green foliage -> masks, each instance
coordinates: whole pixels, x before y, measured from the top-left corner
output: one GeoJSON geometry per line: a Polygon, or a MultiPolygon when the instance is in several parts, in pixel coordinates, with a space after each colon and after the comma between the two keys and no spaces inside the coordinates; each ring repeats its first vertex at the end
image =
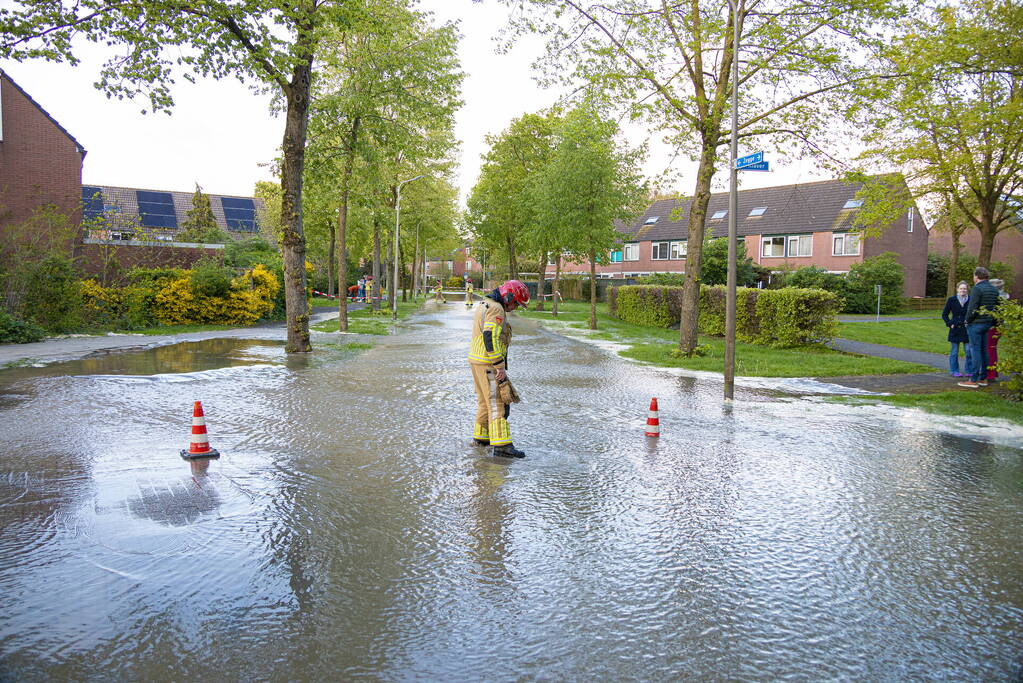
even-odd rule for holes
{"type": "Polygon", "coordinates": [[[205,297],[225,297],[230,290],[234,272],[232,268],[220,265],[216,260],[203,257],[194,264],[190,274],[191,287],[198,296],[205,297]]]}
{"type": "MultiPolygon", "coordinates": [[[[841,299],[835,294],[821,290],[788,288],[777,290],[737,288],[736,337],[742,342],[779,347],[790,347],[823,342],[834,337],[837,324],[835,317],[841,305],[841,299]]],[[[665,328],[677,325],[680,319],[681,287],[637,286],[622,286],[613,291],[610,300],[610,313],[629,323],[665,328]]],[[[725,302],[726,288],[702,286],[699,325],[701,333],[720,336],[725,333],[725,302]]]]}
{"type": "MultiPolygon", "coordinates": [[[[950,259],[949,254],[930,252],[928,256],[926,290],[926,297],[946,297],[948,272],[950,265],[950,259]]],[[[979,262],[975,254],[960,252],[957,262],[956,275],[956,282],[965,281],[972,289],[973,283],[972,275],[979,262]]],[[[1002,278],[1005,282],[1005,290],[1011,290],[1015,276],[1015,270],[1011,265],[1002,262],[992,261],[989,266],[992,278],[1002,278]]]]}
{"type": "Polygon", "coordinates": [[[815,266],[804,266],[787,275],[784,286],[805,289],[821,289],[835,293],[841,297],[845,297],[846,289],[846,280],[843,275],[829,272],[822,268],[815,266]]]}
{"type": "Polygon", "coordinates": [[[41,341],[45,337],[46,331],[36,324],[16,318],[5,311],[0,310],[0,343],[4,344],[19,343],[29,343],[41,341]]]}
{"type": "Polygon", "coordinates": [[[464,281],[462,277],[458,276],[452,276],[446,280],[444,284],[444,288],[449,289],[464,289],[464,281]]]}
{"type": "Polygon", "coordinates": [[[203,193],[200,186],[196,183],[196,189],[192,199],[192,208],[188,210],[186,219],[182,225],[182,229],[175,236],[175,241],[195,243],[215,243],[224,244],[232,240],[227,233],[220,229],[216,221],[211,205],[209,195],[203,193]]]}
{"type": "Polygon", "coordinates": [[[998,360],[996,368],[1000,375],[1010,375],[1009,379],[1003,382],[1002,386],[1011,393],[1015,400],[1023,400],[1023,306],[1017,301],[1005,301],[997,309],[995,314],[1000,335],[998,346],[998,360]]]}
{"type": "Polygon", "coordinates": [[[685,279],[685,273],[653,273],[653,274],[639,277],[636,282],[640,285],[679,286],[683,286],[685,279]]]}
{"type": "Polygon", "coordinates": [[[845,313],[873,313],[877,311],[877,297],[875,293],[875,285],[882,285],[882,292],[879,313],[884,314],[898,312],[903,306],[903,269],[895,254],[890,251],[852,265],[846,280],[845,313]]]}
{"type": "Polygon", "coordinates": [[[62,334],[76,331],[82,324],[81,308],[82,302],[78,282],[79,274],[70,259],[57,256],[50,256],[35,264],[28,264],[24,272],[24,293],[20,308],[20,317],[26,320],[32,320],[51,333],[62,334]]]}
{"type": "MultiPolygon", "coordinates": [[[[703,285],[725,285],[727,281],[727,271],[728,237],[709,239],[703,251],[701,272],[703,285]]],[[[748,255],[745,240],[741,238],[737,239],[736,263],[737,287],[754,287],[759,279],[759,275],[752,260],[748,255]]]]}

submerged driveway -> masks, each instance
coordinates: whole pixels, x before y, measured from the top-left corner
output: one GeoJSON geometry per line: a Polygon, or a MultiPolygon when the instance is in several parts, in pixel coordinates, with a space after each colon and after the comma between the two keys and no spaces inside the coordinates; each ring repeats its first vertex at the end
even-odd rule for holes
{"type": "Polygon", "coordinates": [[[5,444],[0,483],[0,678],[497,680],[834,679],[1003,679],[1018,670],[1023,609],[1023,449],[1001,431],[888,407],[853,407],[738,386],[735,406],[721,406],[721,382],[643,367],[515,318],[510,372],[525,402],[512,407],[512,433],[526,460],[498,460],[470,444],[475,400],[465,360],[470,314],[457,302],[421,313],[367,351],[320,345],[314,355],[287,358],[277,340],[217,339],[0,373],[0,430],[5,444]],[[178,458],[188,442],[192,400],[203,400],[212,445],[225,455],[203,472],[178,458]],[[643,438],[646,409],[652,396],[659,398],[662,438],[643,438]]]}

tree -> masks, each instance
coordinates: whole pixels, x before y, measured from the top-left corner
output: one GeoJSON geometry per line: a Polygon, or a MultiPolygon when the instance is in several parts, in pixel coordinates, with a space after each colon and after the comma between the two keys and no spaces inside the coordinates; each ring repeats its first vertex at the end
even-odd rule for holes
{"type": "MultiPolygon", "coordinates": [[[[524,242],[536,252],[550,252],[556,248],[551,234],[538,219],[530,184],[533,174],[540,172],[551,159],[555,144],[555,130],[560,120],[556,112],[526,114],[512,121],[508,128],[497,135],[488,135],[485,140],[491,148],[485,156],[478,180],[467,201],[466,222],[476,239],[493,252],[504,251],[507,255],[509,278],[518,279],[518,251],[524,242]]],[[[546,264],[546,253],[542,261],[546,264]]]]}
{"type": "Polygon", "coordinates": [[[596,329],[596,264],[607,260],[608,252],[616,247],[622,236],[614,223],[630,221],[641,211],[648,191],[639,174],[638,167],[642,160],[642,151],[629,149],[617,143],[618,127],[613,121],[601,118],[591,106],[584,105],[568,113],[556,131],[557,146],[551,159],[533,178],[533,194],[539,222],[549,227],[557,242],[564,244],[571,255],[587,259],[590,266],[590,329],[596,329]]]}
{"type": "MultiPolygon", "coordinates": [[[[708,285],[725,285],[727,280],[727,269],[728,237],[723,237],[715,239],[710,239],[704,247],[703,276],[703,282],[708,285]]],[[[751,258],[748,255],[745,240],[740,237],[737,241],[737,286],[744,287],[755,286],[759,278],[751,258]]]]}
{"type": "Polygon", "coordinates": [[[706,212],[721,149],[731,143],[725,116],[732,86],[740,88],[739,139],[746,140],[765,135],[815,153],[851,82],[870,76],[862,65],[861,45],[877,41],[883,22],[902,15],[900,3],[877,0],[825,0],[811,4],[798,0],[780,0],[767,4],[754,0],[738,0],[743,64],[738,84],[730,81],[734,56],[732,15],[725,0],[697,0],[672,4],[664,0],[616,0],[597,5],[571,0],[555,3],[545,0],[504,0],[520,8],[512,20],[513,35],[531,32],[548,36],[547,69],[549,79],[581,83],[667,134],[666,140],[698,162],[688,225],[688,250],[681,308],[680,349],[690,355],[697,345],[698,306],[706,212]]]}
{"type": "Polygon", "coordinates": [[[17,0],[18,10],[0,10],[0,56],[16,59],[39,58],[74,63],[73,38],[80,35],[88,40],[126,49],[124,55],[112,58],[104,65],[97,85],[112,96],[123,98],[147,94],[151,110],[167,110],[174,105],[170,90],[179,69],[189,81],[197,76],[247,78],[280,98],[285,114],[281,169],[281,239],[287,312],[287,352],[311,351],[306,293],[305,244],[302,220],[302,187],[314,53],[326,32],[354,20],[362,10],[357,0],[251,0],[241,3],[224,0],[144,0],[128,3],[100,0],[40,2],[17,0]]]}
{"type": "MultiPolygon", "coordinates": [[[[1019,62],[1018,31],[1011,45],[1004,44],[1006,22],[1015,21],[1017,30],[1023,30],[1023,15],[1018,6],[996,0],[981,0],[975,3],[940,7],[912,21],[905,33],[880,55],[901,77],[865,88],[866,96],[876,103],[862,112],[869,149],[862,155],[866,163],[905,169],[906,177],[916,196],[930,198],[945,217],[946,228],[961,228],[964,222],[980,232],[979,263],[988,266],[997,233],[1023,224],[1020,213],[1023,192],[1023,71],[1019,62]]],[[[957,235],[953,234],[954,250],[958,242],[957,235]]]]}
{"type": "Polygon", "coordinates": [[[192,198],[192,208],[186,212],[186,219],[183,223],[182,230],[177,233],[176,240],[182,242],[205,243],[225,243],[231,239],[218,225],[213,213],[209,195],[205,194],[197,182],[195,192],[192,198]]]}

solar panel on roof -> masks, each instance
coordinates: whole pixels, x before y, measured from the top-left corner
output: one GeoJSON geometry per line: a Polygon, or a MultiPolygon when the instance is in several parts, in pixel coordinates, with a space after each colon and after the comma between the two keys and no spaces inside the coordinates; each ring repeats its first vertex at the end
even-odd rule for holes
{"type": "Polygon", "coordinates": [[[83,221],[87,221],[101,219],[104,215],[104,206],[102,188],[91,186],[82,186],[83,221]]]}
{"type": "Polygon", "coordinates": [[[255,232],[257,228],[255,217],[255,206],[253,200],[249,198],[240,198],[220,197],[228,228],[233,230],[255,232]]]}
{"type": "Polygon", "coordinates": [[[171,193],[137,190],[136,195],[140,218],[142,226],[151,227],[178,228],[177,218],[173,203],[171,193]]]}

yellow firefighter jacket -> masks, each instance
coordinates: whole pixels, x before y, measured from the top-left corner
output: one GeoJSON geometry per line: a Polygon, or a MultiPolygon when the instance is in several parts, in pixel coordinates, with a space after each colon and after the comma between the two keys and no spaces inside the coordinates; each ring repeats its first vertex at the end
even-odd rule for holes
{"type": "Polygon", "coordinates": [[[504,368],[506,363],[507,345],[510,340],[510,329],[507,322],[507,315],[502,305],[489,297],[485,297],[474,313],[473,329],[468,359],[471,364],[491,365],[497,368],[504,368]]]}

